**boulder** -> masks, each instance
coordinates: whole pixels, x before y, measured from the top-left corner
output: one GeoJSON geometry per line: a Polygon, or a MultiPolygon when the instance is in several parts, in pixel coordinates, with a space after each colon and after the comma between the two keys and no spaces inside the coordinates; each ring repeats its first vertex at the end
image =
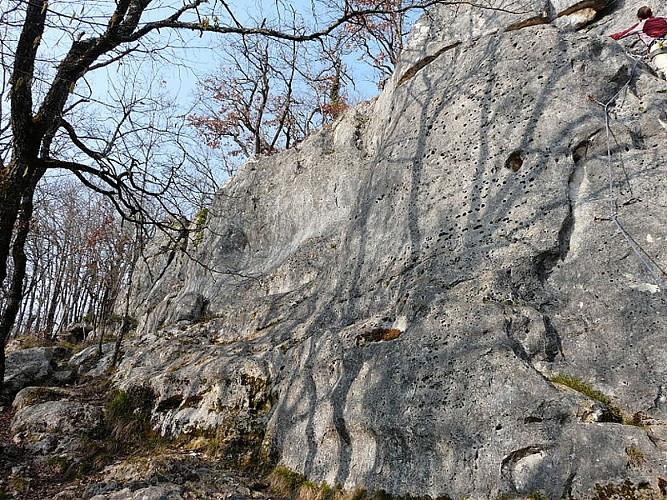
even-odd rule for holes
{"type": "Polygon", "coordinates": [[[68,325],[65,329],[62,335],[58,336],[63,340],[75,343],[78,343],[83,341],[89,333],[93,331],[93,326],[89,324],[82,322],[79,322],[68,325]]]}
{"type": "Polygon", "coordinates": [[[5,373],[3,388],[3,396],[10,399],[23,388],[45,382],[53,373],[57,365],[54,359],[56,348],[50,347],[36,347],[14,350],[7,353],[5,373]]]}
{"type": "Polygon", "coordinates": [[[165,324],[177,323],[183,321],[192,322],[200,319],[206,306],[207,302],[201,293],[190,291],[181,294],[175,297],[171,306],[167,309],[164,321],[165,324]]]}
{"type": "Polygon", "coordinates": [[[85,450],[85,432],[93,433],[102,423],[102,411],[99,405],[68,399],[58,399],[28,404],[31,396],[25,395],[20,398],[20,405],[15,414],[10,428],[13,442],[32,453],[41,455],[54,454],[62,454],[71,455],[85,450]]]}
{"type": "MultiPolygon", "coordinates": [[[[144,499],[151,498],[162,499],[199,498],[203,499],[224,498],[239,500],[246,498],[268,498],[264,494],[257,492],[252,493],[247,485],[250,481],[225,469],[220,460],[193,451],[189,453],[169,453],[107,466],[100,475],[100,480],[92,482],[86,486],[83,497],[89,499],[144,499]]],[[[81,497],[67,497],[63,495],[63,500],[71,498],[74,500],[81,497]]]]}
{"type": "Polygon", "coordinates": [[[557,18],[553,22],[554,25],[561,29],[569,29],[578,30],[591,23],[596,17],[597,11],[591,8],[585,8],[557,18]]]}
{"type": "Polygon", "coordinates": [[[46,402],[72,398],[74,394],[74,390],[65,388],[44,386],[34,386],[24,388],[17,394],[12,403],[12,410],[16,412],[33,405],[46,402]]]}
{"type": "Polygon", "coordinates": [[[164,485],[149,486],[133,490],[127,488],[111,493],[92,496],[89,500],[182,500],[186,497],[182,497],[182,487],[170,484],[164,485]]]}
{"type": "Polygon", "coordinates": [[[113,354],[116,344],[111,342],[102,344],[101,355],[100,357],[100,349],[98,345],[92,345],[82,350],[70,357],[67,364],[73,369],[78,376],[86,375],[91,377],[102,376],[111,368],[111,364],[113,360],[113,354]]]}

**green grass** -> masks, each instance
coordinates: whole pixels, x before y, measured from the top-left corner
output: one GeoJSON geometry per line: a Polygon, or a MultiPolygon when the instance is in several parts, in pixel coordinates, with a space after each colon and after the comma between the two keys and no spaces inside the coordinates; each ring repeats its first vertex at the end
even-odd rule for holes
{"type": "Polygon", "coordinates": [[[598,401],[608,407],[614,416],[618,417],[619,421],[623,421],[621,409],[613,403],[613,401],[606,395],[594,389],[583,381],[572,376],[559,374],[550,379],[551,382],[566,386],[574,390],[591,399],[598,401]]]}
{"type": "Polygon", "coordinates": [[[307,481],[304,476],[295,472],[284,466],[277,466],[267,477],[271,491],[282,496],[293,496],[301,485],[307,481]]]}
{"type": "Polygon", "coordinates": [[[116,391],[105,405],[104,412],[106,430],[113,441],[120,448],[142,443],[146,441],[152,437],[152,432],[150,418],[155,399],[155,395],[151,388],[140,386],[133,386],[124,391],[116,391]]]}
{"type": "MultiPolygon", "coordinates": [[[[267,479],[270,491],[280,496],[294,500],[433,500],[429,495],[415,496],[408,494],[397,496],[382,490],[368,491],[362,487],[352,490],[344,490],[341,485],[331,486],[324,482],[318,484],[306,479],[303,475],[294,472],[282,465],[272,470],[267,479]]],[[[523,496],[522,498],[537,500],[545,500],[544,497],[523,496]]],[[[451,500],[447,495],[440,496],[435,500],[451,500]]]]}
{"type": "Polygon", "coordinates": [[[98,471],[119,457],[147,450],[155,450],[165,445],[165,440],[155,433],[151,426],[151,415],[155,400],[155,395],[151,388],[140,386],[133,386],[125,390],[109,390],[108,381],[101,381],[97,393],[106,390],[109,395],[103,410],[103,419],[99,426],[80,430],[80,436],[86,452],[82,460],[68,463],[56,457],[48,464],[55,469],[62,469],[62,477],[69,479],[80,479],[98,471]]]}
{"type": "Polygon", "coordinates": [[[607,405],[611,405],[612,401],[607,396],[600,392],[595,390],[580,379],[566,375],[557,375],[551,378],[552,382],[567,386],[580,393],[592,399],[598,400],[600,402],[607,405]]]}
{"type": "Polygon", "coordinates": [[[196,214],[194,218],[195,227],[194,232],[194,236],[193,240],[195,248],[199,246],[203,240],[204,236],[204,231],[206,227],[209,214],[208,208],[201,208],[196,214]]]}
{"type": "Polygon", "coordinates": [[[52,456],[46,459],[46,465],[57,473],[62,475],[68,468],[70,464],[70,459],[65,456],[60,455],[56,456],[52,456]]]}
{"type": "Polygon", "coordinates": [[[541,493],[537,492],[525,494],[506,493],[499,495],[495,500],[549,500],[546,496],[541,493]]]}
{"type": "Polygon", "coordinates": [[[629,445],[631,446],[626,447],[625,451],[628,457],[628,464],[631,466],[639,467],[647,461],[646,455],[637,447],[633,445],[629,445]]]}
{"type": "Polygon", "coordinates": [[[631,416],[633,417],[628,418],[624,418],[623,422],[625,425],[629,425],[638,427],[642,429],[646,429],[648,427],[644,420],[644,416],[641,412],[637,412],[631,416]]]}

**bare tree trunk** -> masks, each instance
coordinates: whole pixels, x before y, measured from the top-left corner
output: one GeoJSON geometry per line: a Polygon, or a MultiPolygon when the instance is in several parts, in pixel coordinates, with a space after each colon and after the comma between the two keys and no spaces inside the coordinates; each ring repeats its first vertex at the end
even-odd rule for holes
{"type": "Polygon", "coordinates": [[[62,276],[55,281],[53,294],[50,299],[50,304],[46,319],[46,324],[44,334],[45,338],[50,338],[52,336],[54,328],[56,311],[58,304],[62,287],[61,282],[62,276]]]}
{"type": "Polygon", "coordinates": [[[30,332],[35,319],[34,312],[37,292],[38,290],[39,278],[37,273],[33,272],[30,283],[24,292],[23,304],[21,317],[17,322],[18,327],[19,325],[21,332],[16,326],[14,329],[14,335],[16,336],[20,333],[23,335],[30,332]]]}
{"type": "Polygon", "coordinates": [[[136,238],[135,239],[135,245],[132,251],[132,258],[128,270],[128,282],[126,286],[124,310],[120,330],[117,336],[111,367],[115,367],[119,360],[119,355],[122,341],[124,337],[130,330],[130,319],[129,315],[130,297],[132,288],[134,272],[139,258],[143,250],[143,237],[142,228],[139,224],[135,229],[136,238]]]}
{"type": "Polygon", "coordinates": [[[27,311],[25,300],[25,298],[29,296],[33,284],[33,280],[27,285],[23,287],[22,293],[22,297],[21,306],[14,326],[12,329],[14,333],[14,336],[17,336],[18,330],[22,328],[27,311]]]}
{"type": "MultiPolygon", "coordinates": [[[[27,261],[25,250],[26,239],[29,232],[33,209],[33,195],[36,184],[41,175],[35,175],[33,181],[23,193],[20,204],[17,208],[15,234],[11,247],[11,255],[13,266],[10,285],[4,298],[4,309],[0,318],[0,391],[3,387],[5,370],[5,352],[6,344],[15,322],[22,300],[22,293],[27,261]]],[[[9,256],[9,248],[4,248],[5,236],[2,236],[4,242],[0,246],[0,257],[5,275],[7,271],[6,266],[9,256]],[[7,253],[4,257],[1,253],[7,253]]],[[[5,194],[4,198],[11,197],[5,194]]]]}
{"type": "Polygon", "coordinates": [[[98,353],[98,357],[102,357],[102,348],[104,336],[104,331],[106,327],[108,316],[108,307],[110,288],[107,284],[104,288],[103,298],[99,306],[98,313],[95,318],[94,331],[95,332],[99,331],[98,353]]]}

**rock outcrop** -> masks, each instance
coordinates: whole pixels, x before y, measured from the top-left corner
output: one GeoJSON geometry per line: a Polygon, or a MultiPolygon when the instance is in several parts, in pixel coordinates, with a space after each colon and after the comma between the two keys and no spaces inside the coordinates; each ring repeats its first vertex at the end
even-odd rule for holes
{"type": "Polygon", "coordinates": [[[18,392],[26,387],[54,382],[63,383],[72,379],[72,371],[59,367],[58,360],[66,354],[66,350],[59,347],[34,347],[22,349],[12,348],[7,352],[6,369],[3,388],[1,396],[10,401],[18,392]]]}
{"type": "Polygon", "coordinates": [[[197,234],[156,243],[155,259],[148,259],[133,296],[140,332],[127,344],[116,381],[120,386],[149,385],[158,396],[152,420],[164,435],[216,435],[239,465],[278,462],[314,480],[393,493],[483,499],[500,496],[540,494],[549,498],[609,498],[622,489],[658,499],[667,486],[667,324],[665,290],[667,191],[667,84],[603,33],[619,31],[640,5],[628,3],[612,15],[604,2],[515,2],[502,11],[439,7],[416,23],[402,63],[377,100],[355,107],[333,124],[289,151],[248,164],[221,190],[197,234]],[[597,24],[575,32],[593,18],[597,24]]]}
{"type": "Polygon", "coordinates": [[[11,430],[14,442],[34,454],[71,454],[85,447],[85,437],[82,430],[93,432],[95,428],[101,426],[102,412],[98,405],[83,401],[77,401],[75,392],[67,389],[28,387],[19,392],[14,402],[13,407],[16,412],[13,419],[11,430]]]}

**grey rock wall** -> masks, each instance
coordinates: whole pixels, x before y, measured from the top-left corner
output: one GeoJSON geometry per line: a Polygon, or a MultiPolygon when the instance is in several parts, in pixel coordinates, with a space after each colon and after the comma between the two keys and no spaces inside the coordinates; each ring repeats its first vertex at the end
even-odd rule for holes
{"type": "Polygon", "coordinates": [[[334,124],[290,151],[246,165],[217,195],[202,241],[176,256],[152,288],[144,278],[135,303],[143,327],[127,347],[116,381],[121,385],[150,384],[159,396],[153,420],[165,435],[212,433],[223,437],[241,465],[276,460],[316,481],[407,494],[486,499],[505,494],[584,498],[622,489],[659,498],[667,485],[665,272],[667,257],[665,170],[667,83],[625,54],[622,45],[601,34],[620,30],[627,12],[637,11],[630,3],[580,32],[548,22],[601,4],[551,3],[512,20],[484,11],[460,17],[477,35],[458,40],[440,22],[452,12],[438,9],[418,24],[400,70],[378,99],[355,108],[334,124]],[[541,23],[521,23],[546,11],[541,23]],[[604,105],[609,109],[610,134],[605,127],[604,105]]]}

